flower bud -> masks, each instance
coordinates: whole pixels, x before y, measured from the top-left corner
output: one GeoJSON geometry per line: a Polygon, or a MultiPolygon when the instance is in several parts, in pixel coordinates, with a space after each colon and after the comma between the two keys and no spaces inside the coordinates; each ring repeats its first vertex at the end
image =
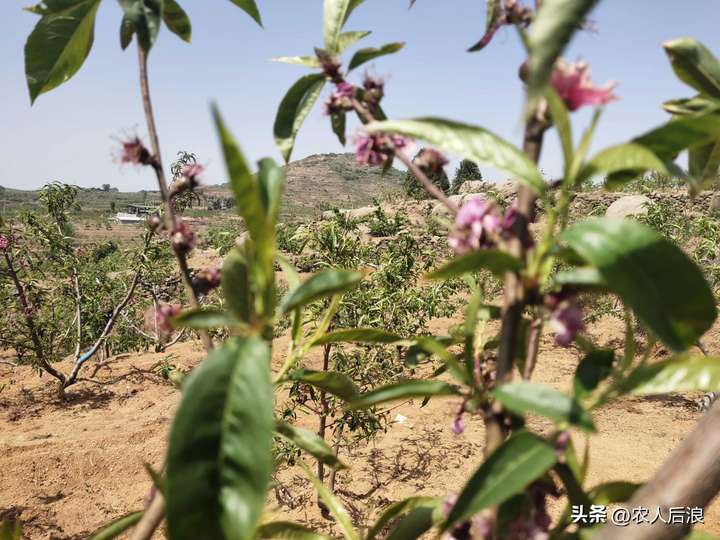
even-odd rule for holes
{"type": "Polygon", "coordinates": [[[126,141],[121,141],[122,149],[118,157],[119,161],[124,164],[141,165],[154,165],[154,159],[142,142],[139,137],[136,136],[126,141]]]}
{"type": "Polygon", "coordinates": [[[551,311],[549,325],[556,333],[555,340],[558,345],[564,347],[568,347],[574,340],[577,334],[585,329],[582,311],[579,306],[575,303],[573,293],[567,290],[561,290],[560,292],[548,294],[545,298],[545,305],[547,309],[551,311]]]}
{"type": "Polygon", "coordinates": [[[467,201],[460,209],[456,217],[456,223],[448,238],[448,242],[456,253],[461,254],[485,247],[491,247],[495,244],[497,235],[500,229],[500,217],[497,212],[497,208],[494,202],[488,202],[481,198],[475,197],[467,201]]]}
{"type": "Polygon", "coordinates": [[[412,145],[411,140],[402,136],[396,135],[368,134],[364,133],[357,136],[354,141],[356,154],[357,163],[361,165],[374,165],[376,166],[385,165],[394,158],[396,150],[405,150],[412,145]]]}
{"type": "Polygon", "coordinates": [[[221,274],[219,268],[209,268],[198,271],[192,279],[192,285],[194,290],[201,295],[206,295],[214,289],[220,286],[221,280],[221,274]]]}
{"type": "Polygon", "coordinates": [[[185,222],[181,220],[177,220],[174,228],[171,234],[171,245],[178,253],[186,253],[193,249],[196,245],[196,237],[193,231],[187,226],[185,222]]]}
{"type": "Polygon", "coordinates": [[[355,97],[356,89],[352,84],[343,81],[337,84],[336,89],[326,101],[325,104],[325,114],[330,115],[353,110],[353,106],[352,99],[355,97]]]}

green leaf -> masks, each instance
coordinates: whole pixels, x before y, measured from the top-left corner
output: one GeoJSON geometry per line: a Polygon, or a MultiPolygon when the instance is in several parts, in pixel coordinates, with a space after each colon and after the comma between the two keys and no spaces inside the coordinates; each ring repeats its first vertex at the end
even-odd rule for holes
{"type": "Polygon", "coordinates": [[[156,39],[160,29],[164,4],[163,0],[118,0],[124,12],[126,20],[132,25],[133,31],[137,34],[139,43],[141,47],[144,51],[149,52],[153,45],[156,39]]]}
{"type": "Polygon", "coordinates": [[[390,333],[380,329],[368,328],[358,328],[354,329],[341,329],[330,332],[313,341],[313,346],[321,345],[329,343],[356,343],[379,344],[391,344],[403,341],[403,338],[395,334],[390,333]]]}
{"type": "Polygon", "coordinates": [[[518,415],[523,415],[527,413],[532,413],[547,417],[557,424],[568,423],[589,432],[594,432],[595,428],[590,415],[577,401],[548,386],[527,382],[521,382],[501,385],[492,392],[494,396],[505,408],[518,415]]]}
{"type": "Polygon", "coordinates": [[[650,365],[641,365],[628,375],[627,379],[621,383],[621,388],[638,395],[698,391],[720,391],[720,358],[707,356],[694,357],[685,355],[681,355],[650,365]]]}
{"type": "Polygon", "coordinates": [[[192,29],[190,20],[186,13],[176,0],[164,0],[163,19],[168,29],[187,42],[191,42],[192,33],[192,29]]]}
{"type": "Polygon", "coordinates": [[[392,530],[387,534],[386,540],[416,540],[433,527],[434,523],[434,516],[435,512],[433,508],[423,507],[417,507],[410,511],[409,514],[402,518],[392,530]]]}
{"type": "Polygon", "coordinates": [[[434,497],[425,497],[419,496],[417,497],[412,497],[396,502],[385,508],[383,512],[380,516],[368,531],[365,540],[372,540],[393,520],[400,515],[404,514],[418,508],[429,508],[436,509],[442,505],[442,500],[434,497]]]}
{"type": "MultiPolygon", "coordinates": [[[[235,139],[227,128],[217,108],[213,106],[213,114],[216,126],[221,142],[227,170],[240,214],[243,219],[252,239],[258,244],[262,244],[266,237],[270,232],[257,181],[250,169],[235,139]]],[[[274,234],[274,227],[271,233],[274,234]]]]}
{"type": "Polygon", "coordinates": [[[527,40],[529,51],[528,66],[529,70],[528,83],[528,94],[531,102],[543,96],[556,60],[561,54],[582,22],[596,4],[597,0],[543,0],[528,31],[527,40]]]}
{"type": "Polygon", "coordinates": [[[238,320],[248,323],[251,321],[253,310],[253,304],[250,289],[247,261],[245,257],[237,247],[231,250],[225,258],[223,265],[221,285],[224,298],[228,308],[238,320]]]}
{"type": "Polygon", "coordinates": [[[389,385],[378,388],[368,393],[362,394],[348,404],[347,408],[351,410],[364,409],[393,401],[430,396],[443,396],[460,395],[456,388],[444,382],[439,381],[419,380],[412,380],[389,385]]]}
{"type": "Polygon", "coordinates": [[[357,42],[371,34],[371,31],[349,31],[340,34],[338,41],[338,52],[341,53],[353,45],[357,42]]]}
{"type": "Polygon", "coordinates": [[[505,252],[494,249],[482,249],[472,251],[466,254],[459,256],[427,275],[428,279],[440,279],[445,280],[455,278],[471,272],[478,272],[482,270],[488,270],[497,276],[501,276],[508,272],[518,272],[521,268],[520,263],[516,258],[505,252]]]}
{"type": "Polygon", "coordinates": [[[582,399],[587,397],[597,388],[599,384],[611,374],[615,358],[613,351],[609,349],[596,349],[586,355],[577,367],[574,378],[573,386],[576,399],[582,399]]]}
{"type": "Polygon", "coordinates": [[[557,458],[554,448],[544,440],[527,431],[520,431],[509,438],[483,462],[465,485],[443,526],[443,530],[447,531],[455,524],[469,518],[484,508],[499,504],[520,492],[529,484],[543,475],[555,464],[557,458]]]}
{"type": "Polygon", "coordinates": [[[344,537],[348,540],[360,540],[359,536],[353,527],[350,515],[337,497],[331,493],[324,483],[315,476],[304,462],[301,463],[302,468],[312,483],[320,498],[334,518],[344,537]]]}
{"type": "Polygon", "coordinates": [[[370,132],[395,133],[424,140],[439,148],[455,154],[462,158],[485,164],[509,173],[540,194],[546,186],[537,168],[520,150],[496,135],[480,127],[438,118],[421,118],[414,120],[407,120],[376,122],[368,124],[365,128],[370,132]]]}
{"type": "Polygon", "coordinates": [[[680,38],[664,42],[663,47],[670,60],[673,69],[678,78],[704,95],[720,99],[720,62],[703,44],[692,38],[680,38]]]}
{"type": "Polygon", "coordinates": [[[290,64],[299,65],[306,67],[313,68],[320,68],[321,64],[316,56],[284,56],[282,57],[275,57],[271,59],[272,61],[290,64]]]}
{"type": "Polygon", "coordinates": [[[223,310],[215,308],[200,308],[187,310],[172,319],[172,325],[176,328],[185,328],[211,330],[214,329],[234,326],[238,322],[230,314],[223,310]]]}
{"type": "Polygon", "coordinates": [[[132,22],[124,15],[121,21],[120,35],[120,39],[121,49],[124,50],[132,43],[132,39],[135,32],[132,22]]]}
{"type": "Polygon", "coordinates": [[[44,2],[48,6],[57,8],[37,11],[43,15],[29,36],[25,46],[25,71],[32,104],[38,96],[59,86],[71,78],[81,68],[93,45],[95,18],[101,0],[76,0],[59,3],[44,2]]]}
{"type": "Polygon", "coordinates": [[[357,285],[363,276],[358,272],[339,269],[326,269],[315,274],[293,290],[289,291],[287,295],[283,300],[281,307],[282,311],[286,313],[296,308],[310,303],[316,300],[334,295],[345,291],[357,285]]]}
{"type": "Polygon", "coordinates": [[[623,481],[615,481],[597,485],[587,493],[593,504],[602,505],[607,505],[613,503],[621,503],[629,501],[641,484],[637,484],[623,481]]]}
{"type": "Polygon", "coordinates": [[[585,267],[577,267],[569,270],[558,272],[553,279],[553,283],[558,286],[566,285],[570,285],[574,287],[591,288],[605,288],[606,284],[600,273],[595,268],[585,267]]]}
{"type": "Polygon", "coordinates": [[[22,528],[20,520],[2,519],[0,522],[0,540],[22,540],[22,528]]]}
{"type": "Polygon", "coordinates": [[[635,143],[627,143],[606,148],[591,158],[589,162],[582,168],[576,181],[580,182],[597,175],[615,175],[620,172],[629,180],[637,177],[648,171],[654,171],[669,174],[666,164],[661,159],[645,146],[635,143]]]}
{"type": "Polygon", "coordinates": [[[545,91],[545,95],[554,125],[557,131],[563,153],[564,161],[564,169],[566,178],[569,175],[574,157],[572,130],[568,111],[564,102],[553,89],[549,88],[545,91]]]}
{"type": "Polygon", "coordinates": [[[290,160],[296,137],[299,130],[322,91],[326,80],[324,74],[311,74],[300,78],[289,90],[282,100],[277,112],[274,124],[274,136],[277,145],[286,162],[290,160]]]}
{"type": "Polygon", "coordinates": [[[299,540],[332,540],[332,537],[317,533],[299,524],[291,522],[280,521],[266,524],[259,527],[256,533],[256,538],[261,539],[276,539],[299,540]]]}
{"type": "Polygon", "coordinates": [[[167,523],[170,538],[243,539],[251,537],[263,507],[272,467],[273,397],[269,371],[270,352],[266,344],[257,337],[232,338],[209,354],[206,360],[195,369],[184,385],[183,397],[171,429],[167,460],[167,523]]]}
{"type": "Polygon", "coordinates": [[[337,372],[327,371],[318,371],[302,369],[297,369],[288,376],[290,380],[302,382],[313,386],[341,398],[345,401],[351,401],[357,397],[358,391],[354,383],[349,379],[347,375],[337,372]]]}
{"type": "Polygon", "coordinates": [[[255,1],[256,0],[229,0],[234,4],[247,13],[258,25],[262,27],[263,25],[260,13],[255,1]]]}
{"type": "Polygon", "coordinates": [[[324,0],[324,22],[323,26],[324,44],[324,48],[331,54],[337,54],[343,51],[341,48],[344,41],[341,37],[343,28],[349,17],[356,7],[360,5],[364,0],[324,0]]]}
{"type": "Polygon", "coordinates": [[[358,50],[353,56],[348,67],[348,72],[376,58],[398,52],[404,47],[405,43],[403,42],[393,42],[385,45],[379,48],[366,48],[358,50]]]}
{"type": "Polygon", "coordinates": [[[711,113],[698,116],[676,118],[636,138],[632,142],[639,144],[647,148],[663,160],[674,159],[682,151],[688,148],[715,140],[720,139],[720,114],[711,113]]]}
{"type": "Polygon", "coordinates": [[[666,101],[663,105],[663,109],[668,113],[681,116],[693,116],[716,112],[720,109],[720,101],[700,96],[694,96],[696,97],[671,100],[666,101]]]}
{"type": "Polygon", "coordinates": [[[340,112],[338,113],[333,113],[330,115],[331,121],[331,125],[333,133],[337,136],[338,140],[343,147],[346,143],[346,112],[340,112]]]}
{"type": "Polygon", "coordinates": [[[89,540],[112,540],[138,523],[144,514],[142,511],[136,511],[122,516],[105,525],[93,533],[89,538],[89,540]]]}
{"type": "Polygon", "coordinates": [[[314,457],[321,462],[334,468],[339,469],[343,469],[347,467],[339,460],[332,449],[326,442],[326,441],[311,431],[283,422],[276,422],[275,431],[293,443],[298,447],[314,457]]]}
{"type": "Polygon", "coordinates": [[[637,315],[654,333],[670,347],[678,351],[691,347],[713,323],[717,315],[714,297],[700,269],[674,244],[649,227],[634,221],[598,218],[576,223],[561,236],[582,258],[598,270],[607,284],[637,315]]]}

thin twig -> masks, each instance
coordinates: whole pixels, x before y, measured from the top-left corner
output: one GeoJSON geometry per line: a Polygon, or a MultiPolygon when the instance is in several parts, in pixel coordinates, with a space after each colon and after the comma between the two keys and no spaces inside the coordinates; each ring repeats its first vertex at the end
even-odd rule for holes
{"type": "Polygon", "coordinates": [[[164,499],[161,493],[156,490],[152,501],[149,506],[145,511],[142,517],[133,530],[130,540],[149,540],[164,518],[165,512],[165,506],[164,499]]]}
{"type": "MultiPolygon", "coordinates": [[[[165,209],[165,225],[167,230],[172,232],[176,225],[176,217],[168,189],[162,162],[158,132],[155,121],[149,85],[147,65],[147,53],[140,44],[139,37],[137,42],[140,79],[141,93],[151,146],[153,154],[153,164],[165,209]]],[[[173,248],[187,296],[188,302],[193,309],[199,308],[198,296],[193,286],[187,261],[186,254],[178,249],[173,248]]],[[[212,341],[207,331],[203,330],[198,331],[205,347],[209,352],[213,347],[212,341]]]]}

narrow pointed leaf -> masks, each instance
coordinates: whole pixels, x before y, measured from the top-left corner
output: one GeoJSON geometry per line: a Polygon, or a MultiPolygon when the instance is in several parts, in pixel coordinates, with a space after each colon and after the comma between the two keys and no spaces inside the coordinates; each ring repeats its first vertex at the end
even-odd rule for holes
{"type": "Polygon", "coordinates": [[[233,248],[225,258],[223,265],[221,285],[226,306],[238,320],[248,323],[250,322],[253,309],[250,288],[250,279],[247,261],[244,256],[238,248],[233,248]]]}
{"type": "Polygon", "coordinates": [[[367,125],[366,129],[371,132],[395,133],[424,140],[441,149],[455,154],[462,158],[488,165],[511,174],[538,193],[544,190],[544,181],[537,168],[520,150],[496,135],[480,127],[438,118],[421,118],[414,120],[407,120],[376,122],[367,125]]]}
{"type": "Polygon", "coordinates": [[[274,124],[274,134],[276,143],[286,162],[290,160],[296,137],[302,124],[320,95],[325,84],[325,76],[321,74],[310,74],[299,79],[289,90],[282,100],[277,112],[274,124]]]}
{"type": "Polygon", "coordinates": [[[331,125],[333,133],[337,136],[339,143],[344,147],[346,143],[346,113],[344,112],[339,113],[332,113],[330,117],[331,119],[331,125]]]}
{"type": "Polygon", "coordinates": [[[568,111],[566,105],[554,90],[549,88],[546,92],[545,95],[554,125],[558,135],[563,153],[565,168],[565,176],[569,174],[574,156],[573,145],[572,130],[568,111]]]}
{"type": "Polygon", "coordinates": [[[442,500],[434,497],[420,497],[412,497],[394,503],[387,507],[368,531],[365,540],[373,540],[390,523],[399,516],[407,513],[417,508],[429,508],[434,510],[442,505],[442,500]]]}
{"type": "Polygon", "coordinates": [[[296,288],[289,292],[282,302],[281,309],[286,313],[296,308],[310,303],[321,298],[329,297],[335,294],[343,292],[357,285],[363,276],[359,272],[337,269],[326,269],[312,276],[296,288]]]}
{"type": "Polygon", "coordinates": [[[192,29],[190,19],[186,13],[176,0],[164,0],[163,19],[168,29],[187,42],[191,42],[192,34],[192,29]]]}
{"type": "Polygon", "coordinates": [[[318,371],[303,369],[298,369],[291,373],[289,377],[290,380],[302,382],[313,386],[341,398],[345,401],[350,401],[356,398],[358,394],[357,386],[344,374],[330,371],[318,371]]]}
{"type": "Polygon", "coordinates": [[[355,8],[361,4],[364,0],[324,0],[324,21],[323,25],[324,47],[330,54],[337,54],[341,52],[341,39],[342,29],[355,8]]]}
{"type": "Polygon", "coordinates": [[[619,173],[623,173],[631,179],[639,176],[648,171],[654,171],[667,174],[669,173],[665,163],[647,147],[637,143],[628,143],[614,146],[604,149],[590,159],[580,172],[577,182],[599,175],[608,176],[619,173]]]}
{"type": "Polygon", "coordinates": [[[306,67],[313,68],[320,68],[321,64],[316,56],[284,56],[282,57],[278,57],[272,58],[272,61],[290,64],[299,65],[306,67]]]}
{"type": "Polygon", "coordinates": [[[391,344],[403,341],[403,338],[397,335],[380,329],[368,328],[358,328],[356,329],[341,329],[330,332],[313,341],[313,346],[316,346],[329,343],[356,343],[379,344],[391,344]]]}
{"type": "Polygon", "coordinates": [[[635,394],[659,394],[666,393],[700,391],[711,392],[720,390],[720,358],[708,356],[694,357],[682,355],[650,365],[642,365],[635,369],[622,384],[622,388],[635,394]]]}
{"type": "Polygon", "coordinates": [[[406,45],[402,42],[395,42],[393,43],[387,44],[379,48],[366,48],[358,50],[353,56],[349,64],[348,69],[350,71],[362,65],[379,57],[395,53],[401,50],[406,45]]]}
{"type": "Polygon", "coordinates": [[[197,309],[187,310],[172,319],[172,325],[176,328],[181,328],[204,329],[208,330],[233,326],[238,322],[229,313],[223,310],[214,308],[199,308],[197,309]]]}
{"type": "Polygon", "coordinates": [[[167,524],[171,538],[202,538],[207,540],[242,539],[251,538],[264,504],[272,466],[273,396],[269,373],[270,352],[266,344],[257,337],[232,338],[210,355],[189,377],[184,386],[183,397],[171,429],[167,460],[167,524]]]}
{"type": "Polygon", "coordinates": [[[720,113],[709,113],[704,115],[676,118],[636,138],[632,142],[639,144],[647,148],[662,159],[674,159],[682,151],[688,148],[720,139],[720,113]]]}
{"type": "Polygon", "coordinates": [[[561,236],[585,261],[596,268],[610,289],[614,291],[661,340],[676,351],[681,351],[690,347],[710,328],[717,315],[714,297],[700,269],[674,244],[649,227],[631,220],[597,219],[585,220],[576,224],[561,236]]]}
{"type": "Polygon", "coordinates": [[[528,66],[529,70],[528,85],[528,94],[531,102],[542,96],[556,60],[562,53],[578,28],[597,2],[597,0],[543,0],[528,31],[528,41],[529,53],[528,66]]]}
{"type": "MultiPolygon", "coordinates": [[[[95,18],[101,0],[79,0],[66,2],[56,5],[57,9],[35,11],[43,15],[29,36],[25,46],[25,71],[31,102],[35,101],[38,96],[59,86],[76,74],[83,64],[93,46],[95,18]]],[[[53,3],[46,3],[51,7],[53,3]]]]}
{"type": "Polygon", "coordinates": [[[663,47],[671,63],[673,69],[678,78],[705,96],[720,98],[720,62],[701,42],[691,38],[679,38],[664,43],[663,47]]]}
{"type": "Polygon", "coordinates": [[[133,512],[120,517],[96,531],[89,537],[89,540],[111,540],[116,538],[139,522],[145,512],[140,511],[133,512]]]}
{"type": "Polygon", "coordinates": [[[339,460],[332,449],[326,442],[326,441],[311,431],[283,422],[277,422],[275,426],[275,431],[297,446],[323,463],[337,469],[343,469],[347,466],[339,460]]]}
{"type": "Polygon", "coordinates": [[[229,0],[234,4],[247,13],[258,25],[262,27],[263,25],[260,13],[255,1],[256,0],[229,0]]]}
{"type": "Polygon", "coordinates": [[[498,276],[501,276],[508,272],[516,272],[520,270],[520,263],[516,258],[505,252],[493,249],[482,249],[473,251],[455,258],[438,269],[427,275],[428,279],[441,279],[445,280],[461,276],[468,273],[487,270],[498,276]]]}
{"type": "Polygon", "coordinates": [[[601,505],[607,505],[613,503],[621,503],[629,501],[637,490],[642,486],[639,484],[622,481],[615,481],[601,484],[591,489],[588,493],[589,497],[594,504],[601,505]]]}
{"type": "Polygon", "coordinates": [[[558,424],[567,423],[593,433],[595,428],[589,413],[575,400],[548,386],[526,382],[520,382],[501,385],[492,392],[494,396],[505,408],[518,415],[523,415],[527,413],[532,413],[547,417],[558,424]]]}
{"type": "Polygon", "coordinates": [[[577,399],[583,399],[590,395],[599,385],[599,384],[611,374],[615,359],[613,351],[608,349],[597,349],[587,354],[580,362],[576,370],[573,384],[574,394],[577,399]]]}
{"type": "Polygon", "coordinates": [[[371,34],[371,31],[348,31],[340,34],[338,41],[338,45],[339,53],[343,52],[357,42],[371,34]]]}
{"type": "Polygon", "coordinates": [[[387,536],[385,540],[416,540],[433,527],[435,512],[433,508],[423,507],[417,507],[412,510],[397,523],[387,536]]]}
{"type": "Polygon", "coordinates": [[[454,387],[444,382],[438,381],[415,380],[402,382],[378,388],[368,393],[359,396],[347,405],[348,409],[352,410],[368,408],[390,402],[415,398],[431,396],[444,396],[459,395],[458,390],[454,387]]]}
{"type": "Polygon", "coordinates": [[[557,459],[554,448],[544,440],[527,431],[522,431],[513,435],[491,454],[475,472],[464,487],[443,526],[443,530],[449,530],[454,524],[464,521],[483,509],[503,502],[520,492],[529,484],[544,474],[555,464],[557,459]]]}
{"type": "Polygon", "coordinates": [[[354,529],[350,515],[340,501],[310,470],[304,462],[300,462],[308,479],[309,478],[323,503],[324,503],[334,518],[336,523],[346,540],[360,540],[359,535],[354,529]]]}

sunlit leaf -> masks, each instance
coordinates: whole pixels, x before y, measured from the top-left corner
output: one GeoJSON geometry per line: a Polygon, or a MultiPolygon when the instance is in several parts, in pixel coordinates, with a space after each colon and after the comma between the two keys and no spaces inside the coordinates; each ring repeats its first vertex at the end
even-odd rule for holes
{"type": "Polygon", "coordinates": [[[490,166],[509,173],[537,192],[542,192],[545,186],[544,181],[537,168],[520,150],[496,135],[480,127],[438,118],[421,118],[414,120],[406,120],[374,122],[365,127],[370,132],[395,133],[424,140],[441,149],[455,154],[463,158],[490,166]]]}
{"type": "Polygon", "coordinates": [[[660,339],[670,347],[678,351],[691,347],[705,331],[710,328],[716,317],[715,299],[701,271],[680,248],[649,227],[635,221],[596,218],[576,223],[561,236],[585,261],[596,268],[610,289],[614,291],[660,339]]]}
{"type": "Polygon", "coordinates": [[[286,162],[290,160],[296,137],[302,124],[320,95],[325,84],[325,76],[321,74],[311,74],[300,78],[288,91],[281,102],[277,112],[274,124],[274,134],[276,143],[286,162]]]}
{"type": "Polygon", "coordinates": [[[622,481],[615,481],[601,484],[591,489],[588,493],[588,495],[593,504],[602,505],[607,505],[613,503],[621,503],[629,501],[634,494],[641,485],[634,483],[622,481]]]}
{"type": "Polygon", "coordinates": [[[319,60],[316,56],[284,56],[282,57],[276,57],[272,58],[272,61],[277,62],[299,65],[311,68],[317,68],[321,67],[319,60]]]}
{"type": "Polygon", "coordinates": [[[670,60],[672,67],[678,78],[704,95],[720,99],[720,62],[703,44],[692,38],[679,38],[663,43],[663,47],[670,60]]]}
{"type": "Polygon", "coordinates": [[[353,45],[357,42],[371,34],[371,31],[350,31],[341,33],[338,39],[338,52],[341,53],[353,45]]]}
{"type": "Polygon", "coordinates": [[[587,431],[594,432],[595,428],[590,415],[577,401],[550,387],[539,384],[527,382],[519,382],[501,385],[492,392],[495,398],[507,409],[515,414],[522,416],[527,413],[532,413],[547,417],[558,424],[567,423],[587,431]]]}
{"type": "Polygon", "coordinates": [[[435,509],[442,505],[442,500],[434,497],[411,497],[394,503],[386,507],[380,516],[367,532],[365,540],[373,540],[377,535],[381,533],[386,526],[399,516],[407,513],[417,508],[428,508],[435,509]]]}
{"type": "Polygon", "coordinates": [[[297,307],[305,305],[319,299],[331,296],[335,294],[343,292],[357,285],[363,276],[358,272],[339,269],[327,269],[319,272],[300,284],[298,287],[288,292],[287,296],[282,300],[281,309],[285,312],[289,312],[297,307]]]}
{"type": "Polygon", "coordinates": [[[331,54],[336,54],[341,52],[341,39],[342,29],[355,8],[359,6],[364,0],[324,0],[324,22],[323,26],[324,48],[331,54]]]}
{"type": "Polygon", "coordinates": [[[720,358],[708,356],[695,357],[683,355],[649,365],[642,365],[636,368],[621,384],[622,388],[635,394],[657,394],[679,392],[704,391],[708,392],[720,390],[720,358]]]}
{"type": "Polygon", "coordinates": [[[275,431],[297,446],[323,463],[337,469],[343,469],[347,467],[337,458],[335,453],[326,442],[326,441],[311,431],[283,422],[276,422],[275,431]]]}
{"type": "Polygon", "coordinates": [[[179,36],[180,38],[189,43],[191,41],[192,33],[192,29],[190,20],[186,13],[176,0],[164,0],[163,19],[169,30],[179,36]]]}
{"type": "Polygon", "coordinates": [[[350,71],[376,58],[394,53],[399,51],[406,45],[402,42],[397,42],[393,43],[387,44],[379,48],[366,48],[358,50],[353,56],[349,64],[348,69],[350,71]]]}
{"type": "Polygon", "coordinates": [[[455,524],[466,520],[484,508],[499,504],[520,492],[529,484],[544,474],[556,463],[557,458],[554,448],[544,440],[527,431],[520,431],[513,435],[491,454],[473,474],[461,491],[443,526],[443,530],[448,530],[455,524]]]}
{"type": "Polygon", "coordinates": [[[532,102],[543,95],[556,60],[562,53],[576,31],[597,2],[597,0],[543,0],[528,31],[528,43],[529,51],[528,66],[529,70],[528,83],[528,94],[532,102]]]}
{"type": "Polygon", "coordinates": [[[167,524],[171,538],[201,538],[209,540],[240,539],[251,537],[263,507],[272,468],[273,399],[269,373],[270,352],[266,344],[257,337],[232,338],[221,347],[214,350],[190,375],[184,386],[183,396],[171,429],[167,460],[167,524]]]}
{"type": "Polygon", "coordinates": [[[590,159],[580,172],[576,181],[581,182],[596,175],[612,175],[618,173],[628,173],[629,178],[635,178],[648,171],[655,171],[667,174],[669,172],[664,161],[645,146],[635,143],[628,143],[614,146],[604,149],[590,159]]]}
{"type": "Polygon", "coordinates": [[[234,4],[247,13],[258,25],[262,27],[263,25],[260,13],[255,1],[256,0],[229,0],[234,4]]]}
{"type": "Polygon", "coordinates": [[[101,0],[76,0],[60,2],[44,2],[45,10],[38,7],[33,12],[43,15],[29,36],[25,46],[25,70],[31,101],[34,102],[39,95],[55,88],[67,81],[81,68],[93,45],[95,18],[101,0]]]}
{"type": "Polygon", "coordinates": [[[359,396],[348,404],[347,408],[351,410],[363,409],[394,401],[431,396],[443,396],[458,395],[458,390],[454,387],[444,382],[439,381],[421,380],[413,380],[393,384],[381,387],[359,396]]]}
{"type": "Polygon", "coordinates": [[[330,343],[357,343],[380,344],[389,344],[396,343],[403,340],[400,336],[380,329],[368,328],[358,328],[354,329],[341,329],[330,332],[313,341],[314,346],[330,343]]]}
{"type": "Polygon", "coordinates": [[[445,280],[461,276],[467,273],[487,270],[498,276],[501,276],[508,272],[516,272],[520,270],[520,263],[516,258],[505,252],[494,249],[482,249],[473,251],[457,257],[426,276],[431,279],[441,279],[445,280]]]}
{"type": "Polygon", "coordinates": [[[347,375],[338,372],[326,371],[318,371],[303,369],[299,369],[292,372],[289,376],[290,380],[301,382],[308,384],[341,398],[345,401],[350,401],[356,398],[358,394],[357,388],[347,375]]]}

